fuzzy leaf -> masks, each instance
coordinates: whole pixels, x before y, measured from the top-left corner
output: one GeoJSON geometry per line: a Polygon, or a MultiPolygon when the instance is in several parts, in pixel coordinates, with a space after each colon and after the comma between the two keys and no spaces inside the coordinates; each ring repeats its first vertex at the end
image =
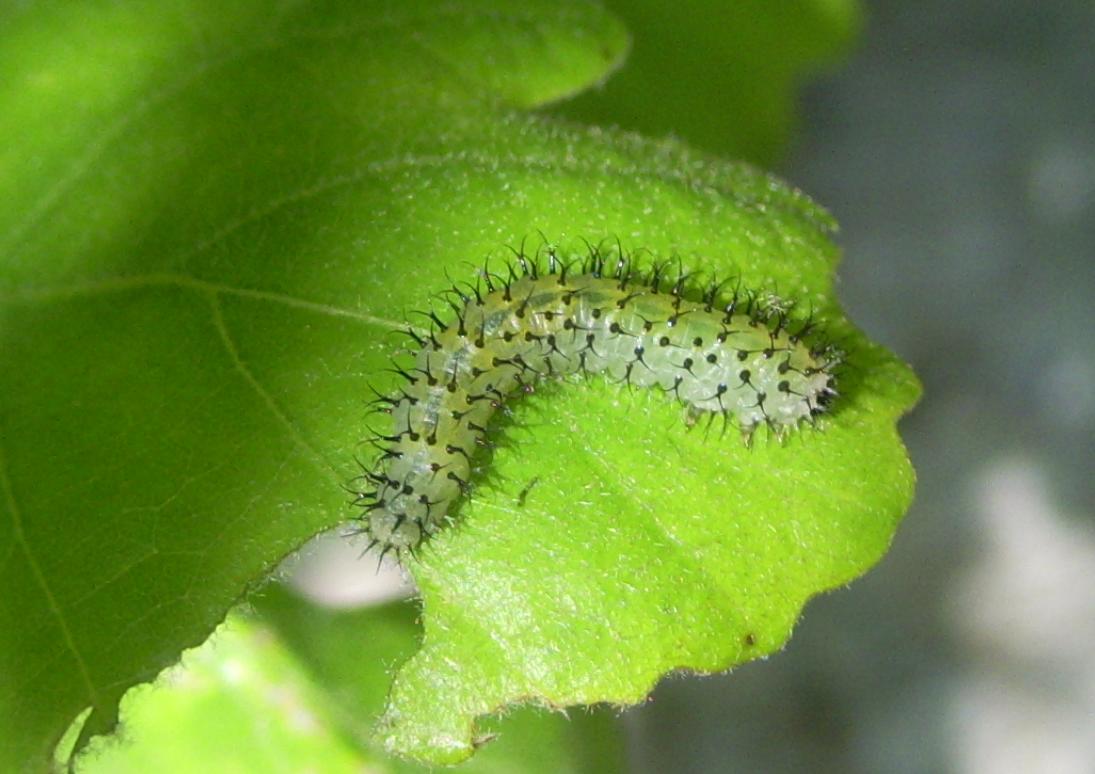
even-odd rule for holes
{"type": "Polygon", "coordinates": [[[880,557],[912,493],[912,473],[893,425],[919,391],[910,371],[843,321],[830,285],[837,258],[826,213],[768,176],[666,143],[575,127],[517,112],[602,78],[627,45],[621,30],[597,8],[580,2],[315,3],[107,3],[9,6],[0,24],[0,396],[0,716],[3,768],[36,766],[77,712],[92,706],[84,737],[112,728],[120,695],[205,638],[232,603],[308,536],[348,516],[343,484],[354,474],[368,385],[389,390],[390,329],[452,279],[472,279],[485,258],[542,233],[563,244],[609,239],[781,293],[811,307],[853,351],[835,415],[785,444],[687,430],[665,396],[602,384],[557,385],[524,401],[459,524],[433,540],[413,569],[423,591],[425,643],[398,676],[382,727],[391,750],[437,763],[458,761],[473,752],[477,718],[508,703],[636,702],[666,670],[718,670],[779,648],[807,597],[852,579],[880,557]]]}

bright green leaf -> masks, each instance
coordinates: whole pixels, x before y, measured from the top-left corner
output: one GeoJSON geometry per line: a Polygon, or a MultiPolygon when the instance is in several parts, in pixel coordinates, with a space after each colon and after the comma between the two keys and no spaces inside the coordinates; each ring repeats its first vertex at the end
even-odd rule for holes
{"type": "Polygon", "coordinates": [[[15,591],[0,599],[0,764],[12,769],[43,761],[70,720],[91,705],[84,736],[111,729],[119,696],[204,639],[232,603],[308,536],[344,519],[369,383],[386,390],[391,328],[453,279],[472,279],[484,259],[541,232],[565,244],[608,239],[783,294],[813,308],[853,351],[836,413],[784,445],[685,430],[678,409],[658,394],[625,392],[599,382],[549,387],[523,403],[494,458],[495,474],[413,568],[423,591],[425,646],[399,674],[383,727],[392,750],[440,763],[472,753],[476,718],[513,703],[633,702],[671,668],[722,669],[779,647],[807,597],[847,581],[878,560],[911,496],[912,474],[893,425],[919,389],[909,370],[843,321],[830,287],[836,259],[828,216],[805,198],[759,172],[667,144],[569,126],[513,110],[568,93],[605,75],[626,46],[623,34],[598,8],[577,2],[355,3],[240,3],[228,14],[212,3],[39,5],[2,12],[0,140],[0,587],[15,591]],[[540,480],[518,508],[517,495],[535,476],[540,480]]]}
{"type": "MultiPolygon", "coordinates": [[[[163,672],[153,684],[136,687],[121,700],[121,730],[116,736],[95,738],[77,764],[78,774],[186,774],[197,771],[232,772],[285,772],[318,771],[333,774],[367,771],[390,772],[383,757],[363,756],[355,744],[342,737],[307,675],[272,632],[243,616],[233,615],[201,646],[183,654],[181,663],[163,672]]],[[[62,744],[61,761],[76,737],[62,744]]]]}
{"type": "Polygon", "coordinates": [[[453,762],[469,754],[476,732],[469,720],[530,696],[560,706],[600,701],[628,704],[640,701],[662,675],[681,668],[716,672],[780,649],[809,597],[858,577],[884,553],[912,495],[913,475],[893,426],[902,409],[914,400],[918,390],[905,367],[856,336],[854,362],[861,375],[846,378],[839,413],[784,443],[762,438],[747,449],[733,430],[725,436],[683,426],[679,408],[650,392],[627,393],[599,382],[580,389],[560,387],[522,407],[523,426],[509,431],[508,453],[495,456],[498,484],[478,490],[459,527],[434,538],[414,568],[425,602],[424,648],[398,674],[386,718],[389,746],[440,762],[453,762]],[[539,482],[518,506],[520,489],[536,478],[539,482]]]}

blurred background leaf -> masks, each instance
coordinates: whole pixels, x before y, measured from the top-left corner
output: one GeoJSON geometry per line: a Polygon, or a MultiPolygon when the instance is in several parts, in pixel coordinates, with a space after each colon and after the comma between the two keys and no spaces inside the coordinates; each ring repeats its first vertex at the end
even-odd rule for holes
{"type": "Polygon", "coordinates": [[[650,136],[675,135],[697,147],[731,158],[740,158],[768,167],[781,163],[798,124],[799,88],[816,75],[834,70],[849,52],[862,24],[860,4],[855,0],[740,0],[732,3],[721,0],[608,0],[607,7],[620,17],[632,34],[633,45],[625,67],[600,87],[589,90],[551,111],[589,124],[620,127],[650,136]]]}

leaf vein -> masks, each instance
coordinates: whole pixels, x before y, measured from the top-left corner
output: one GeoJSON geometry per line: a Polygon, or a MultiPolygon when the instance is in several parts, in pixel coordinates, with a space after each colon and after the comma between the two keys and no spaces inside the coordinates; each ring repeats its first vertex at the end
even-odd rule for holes
{"type": "Polygon", "coordinates": [[[184,275],[165,273],[114,277],[69,285],[25,289],[11,293],[0,295],[0,303],[37,302],[72,299],[126,291],[148,287],[175,286],[218,294],[232,295],[268,301],[329,316],[349,318],[388,329],[404,328],[405,324],[380,316],[373,315],[334,305],[304,299],[274,291],[237,287],[207,281],[184,275]]]}
{"type": "Polygon", "coordinates": [[[294,443],[303,450],[317,468],[326,475],[330,475],[337,485],[341,486],[343,481],[336,468],[307,440],[293,421],[283,410],[271,394],[266,390],[244,362],[225,322],[218,296],[212,293],[208,295],[214,323],[222,343],[235,369],[263,403],[267,409],[285,429],[294,443]]]}
{"type": "Polygon", "coordinates": [[[72,655],[93,707],[99,708],[100,704],[99,695],[93,683],[88,665],[77,647],[74,635],[56,598],[41,566],[32,550],[26,535],[22,517],[7,470],[6,460],[2,446],[0,444],[0,486],[11,517],[15,540],[24,556],[37,584],[45,597],[50,611],[56,621],[67,649],[72,655]]]}

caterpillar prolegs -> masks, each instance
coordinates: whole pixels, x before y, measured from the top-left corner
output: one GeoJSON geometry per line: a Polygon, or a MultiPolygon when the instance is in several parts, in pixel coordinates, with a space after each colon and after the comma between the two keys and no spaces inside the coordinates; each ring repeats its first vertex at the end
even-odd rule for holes
{"type": "Polygon", "coordinates": [[[406,330],[417,350],[413,367],[396,369],[405,382],[397,392],[379,397],[374,405],[391,418],[391,430],[370,440],[381,450],[375,465],[361,477],[356,500],[363,508],[363,530],[382,551],[408,552],[439,530],[469,488],[477,450],[484,445],[492,416],[514,396],[532,391],[539,380],[582,374],[605,374],[609,379],[635,387],[655,387],[675,396],[694,418],[707,414],[735,423],[748,438],[763,423],[780,436],[825,410],[836,393],[834,371],[843,357],[836,347],[823,341],[813,319],[793,321],[792,306],[774,295],[736,288],[725,294],[726,283],[713,282],[695,294],[687,273],[660,262],[644,270],[623,252],[592,249],[580,260],[567,261],[547,247],[538,256],[517,253],[502,276],[484,268],[475,285],[457,285],[444,295],[454,315],[447,321],[431,311],[429,331],[406,330]]]}

